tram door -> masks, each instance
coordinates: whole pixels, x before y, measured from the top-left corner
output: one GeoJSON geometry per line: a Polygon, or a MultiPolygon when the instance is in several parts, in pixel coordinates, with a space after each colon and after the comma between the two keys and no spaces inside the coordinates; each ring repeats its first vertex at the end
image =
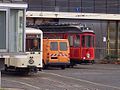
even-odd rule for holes
{"type": "Polygon", "coordinates": [[[81,54],[80,41],[81,41],[80,38],[80,34],[76,34],[75,36],[74,34],[74,57],[79,60],[81,58],[81,54]]]}

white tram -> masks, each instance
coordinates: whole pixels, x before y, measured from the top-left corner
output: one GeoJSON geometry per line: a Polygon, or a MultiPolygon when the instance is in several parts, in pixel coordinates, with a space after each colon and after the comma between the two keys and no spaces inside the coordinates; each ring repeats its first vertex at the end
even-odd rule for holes
{"type": "Polygon", "coordinates": [[[37,29],[31,28],[26,28],[26,43],[25,47],[26,51],[26,56],[24,57],[18,57],[20,56],[16,57],[18,56],[12,58],[11,56],[11,58],[7,58],[5,61],[5,70],[12,70],[24,73],[28,73],[27,74],[31,72],[37,72],[37,71],[42,69],[42,50],[43,52],[42,48],[43,40],[43,35],[42,31],[37,29]]]}

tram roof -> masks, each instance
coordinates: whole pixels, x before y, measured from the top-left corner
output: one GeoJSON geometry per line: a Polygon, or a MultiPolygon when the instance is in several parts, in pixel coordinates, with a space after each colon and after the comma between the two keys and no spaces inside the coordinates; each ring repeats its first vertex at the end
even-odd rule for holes
{"type": "Polygon", "coordinates": [[[50,33],[79,33],[88,32],[92,32],[93,34],[93,30],[90,30],[90,29],[86,27],[82,27],[73,25],[63,25],[65,26],[57,25],[52,26],[54,25],[46,25],[48,26],[44,25],[46,26],[39,26],[39,30],[40,28],[43,32],[50,33]]]}
{"type": "Polygon", "coordinates": [[[55,33],[53,32],[58,33],[68,33],[66,32],[73,33],[77,33],[75,32],[80,33],[81,33],[81,30],[78,28],[70,26],[39,26],[40,29],[44,32],[50,32],[55,33]]]}
{"type": "Polygon", "coordinates": [[[43,33],[78,33],[89,32],[94,33],[94,31],[89,28],[85,26],[75,25],[70,25],[66,24],[64,25],[60,25],[56,24],[55,26],[55,24],[53,25],[49,24],[51,25],[47,24],[49,25],[36,25],[30,26],[38,29],[39,29],[43,31],[43,33]]]}
{"type": "Polygon", "coordinates": [[[40,29],[32,28],[27,27],[25,32],[28,34],[41,34],[42,32],[40,29]]]}

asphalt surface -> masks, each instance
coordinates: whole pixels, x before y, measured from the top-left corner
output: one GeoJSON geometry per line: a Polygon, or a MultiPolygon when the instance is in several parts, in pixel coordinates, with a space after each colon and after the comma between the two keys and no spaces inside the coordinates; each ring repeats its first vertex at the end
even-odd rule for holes
{"type": "Polygon", "coordinates": [[[92,65],[78,65],[73,68],[67,68],[64,70],[62,70],[58,68],[50,68],[46,70],[41,71],[43,72],[38,72],[37,74],[29,76],[19,75],[17,75],[13,73],[3,73],[2,76],[2,87],[5,88],[17,88],[20,90],[120,90],[120,65],[110,64],[96,64],[92,65]]]}

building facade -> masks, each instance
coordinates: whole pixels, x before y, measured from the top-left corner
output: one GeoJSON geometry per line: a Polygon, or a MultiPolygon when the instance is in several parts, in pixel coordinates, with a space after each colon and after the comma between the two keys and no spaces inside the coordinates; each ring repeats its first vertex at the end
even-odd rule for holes
{"type": "Polygon", "coordinates": [[[28,10],[46,11],[50,11],[65,12],[75,12],[90,13],[107,13],[111,14],[111,13],[115,14],[119,14],[120,12],[120,0],[28,0],[27,2],[29,3],[29,7],[28,10]]]}
{"type": "Polygon", "coordinates": [[[54,22],[61,23],[78,23],[85,24],[90,27],[95,31],[96,37],[96,59],[102,59],[108,55],[120,55],[120,0],[27,0],[28,5],[27,14],[27,23],[30,24],[35,24],[50,23],[54,22]]]}

